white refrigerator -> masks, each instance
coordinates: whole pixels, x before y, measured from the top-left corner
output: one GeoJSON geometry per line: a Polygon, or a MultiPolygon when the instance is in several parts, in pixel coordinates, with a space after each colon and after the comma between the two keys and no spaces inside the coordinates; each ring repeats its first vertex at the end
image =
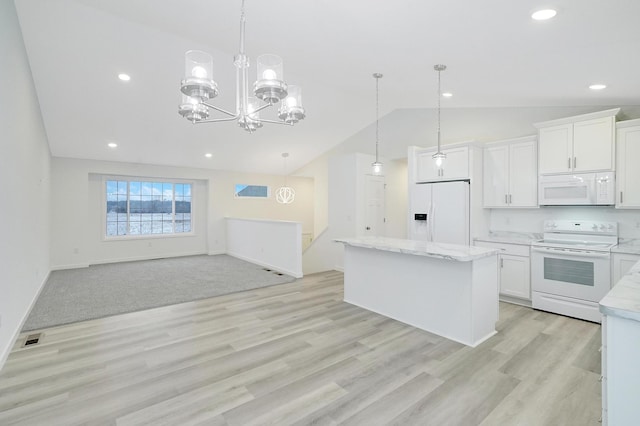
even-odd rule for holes
{"type": "Polygon", "coordinates": [[[470,181],[452,181],[446,182],[415,184],[411,185],[409,205],[408,232],[408,239],[463,245],[470,245],[470,181]]]}

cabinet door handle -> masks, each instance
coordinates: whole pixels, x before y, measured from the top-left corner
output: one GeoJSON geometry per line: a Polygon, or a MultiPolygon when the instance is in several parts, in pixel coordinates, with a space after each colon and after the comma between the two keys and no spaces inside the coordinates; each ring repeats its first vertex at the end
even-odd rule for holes
{"type": "Polygon", "coordinates": [[[573,167],[575,170],[577,162],[576,160],[576,157],[574,157],[573,160],[573,167]]]}
{"type": "Polygon", "coordinates": [[[568,169],[571,169],[571,157],[569,157],[568,160],[568,169]]]}
{"type": "Polygon", "coordinates": [[[508,204],[508,196],[509,195],[505,194],[505,204],[508,204]]]}
{"type": "Polygon", "coordinates": [[[509,198],[509,204],[513,203],[512,202],[512,194],[509,194],[508,200],[509,198]]]}
{"type": "Polygon", "coordinates": [[[623,203],[623,191],[620,191],[620,203],[623,203]]]}
{"type": "Polygon", "coordinates": [[[500,268],[503,268],[503,258],[501,258],[500,261],[500,268]]]}

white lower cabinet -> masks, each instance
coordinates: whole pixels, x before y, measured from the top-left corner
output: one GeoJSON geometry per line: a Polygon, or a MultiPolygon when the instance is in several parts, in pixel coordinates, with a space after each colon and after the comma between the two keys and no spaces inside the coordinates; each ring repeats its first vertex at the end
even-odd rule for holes
{"type": "Polygon", "coordinates": [[[528,245],[500,243],[476,240],[474,245],[478,246],[499,249],[500,251],[498,262],[499,272],[499,283],[500,295],[509,298],[514,298],[518,300],[505,299],[508,301],[516,301],[531,302],[530,267],[530,248],[528,245]]]}
{"type": "Polygon", "coordinates": [[[640,254],[612,253],[612,279],[611,284],[612,288],[624,275],[626,275],[630,268],[640,260],[640,254]]]}
{"type": "Polygon", "coordinates": [[[626,425],[640,425],[640,406],[638,396],[638,389],[640,389],[640,343],[640,322],[631,319],[610,315],[604,315],[602,325],[602,424],[611,426],[626,425]]]}

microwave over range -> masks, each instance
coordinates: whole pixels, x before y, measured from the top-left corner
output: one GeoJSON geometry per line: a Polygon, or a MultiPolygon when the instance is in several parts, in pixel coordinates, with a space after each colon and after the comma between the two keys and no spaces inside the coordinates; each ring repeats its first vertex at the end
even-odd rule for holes
{"type": "Polygon", "coordinates": [[[558,175],[548,175],[540,176],[539,181],[539,205],[615,205],[615,176],[614,172],[602,172],[600,173],[566,174],[558,175]]]}

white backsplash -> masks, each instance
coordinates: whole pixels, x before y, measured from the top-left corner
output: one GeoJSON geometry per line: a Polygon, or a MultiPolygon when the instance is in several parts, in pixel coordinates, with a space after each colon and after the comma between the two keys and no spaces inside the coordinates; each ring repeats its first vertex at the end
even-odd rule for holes
{"type": "Polygon", "coordinates": [[[567,220],[616,221],[619,226],[619,238],[640,238],[640,210],[624,210],[601,206],[573,206],[569,207],[559,206],[543,207],[536,209],[491,209],[490,231],[529,232],[542,233],[544,220],[562,219],[567,220]]]}

